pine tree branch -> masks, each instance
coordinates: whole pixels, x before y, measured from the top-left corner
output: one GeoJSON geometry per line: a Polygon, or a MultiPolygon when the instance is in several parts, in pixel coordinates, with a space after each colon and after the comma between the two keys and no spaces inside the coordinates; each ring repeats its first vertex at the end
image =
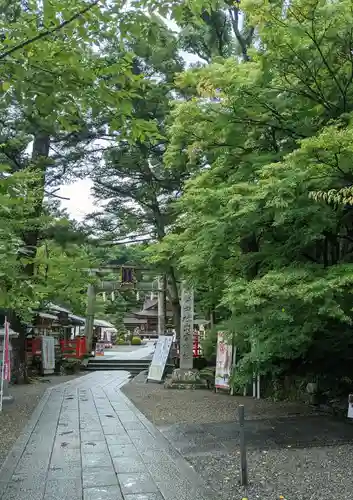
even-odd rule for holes
{"type": "Polygon", "coordinates": [[[54,28],[45,30],[35,36],[20,43],[4,52],[0,54],[0,61],[15,52],[41,39],[51,35],[54,33],[59,31],[86,13],[90,10],[101,1],[99,0],[94,0],[93,2],[75,14],[70,18],[64,21],[54,28]]]}

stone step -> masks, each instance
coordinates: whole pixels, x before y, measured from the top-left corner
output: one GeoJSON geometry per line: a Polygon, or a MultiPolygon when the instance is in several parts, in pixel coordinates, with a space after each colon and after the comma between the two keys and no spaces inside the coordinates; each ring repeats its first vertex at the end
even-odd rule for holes
{"type": "Polygon", "coordinates": [[[94,358],[95,359],[90,359],[87,365],[86,370],[91,371],[99,371],[103,370],[108,371],[127,371],[134,375],[135,375],[143,371],[148,370],[151,360],[123,360],[104,358],[100,359],[94,358]]]}

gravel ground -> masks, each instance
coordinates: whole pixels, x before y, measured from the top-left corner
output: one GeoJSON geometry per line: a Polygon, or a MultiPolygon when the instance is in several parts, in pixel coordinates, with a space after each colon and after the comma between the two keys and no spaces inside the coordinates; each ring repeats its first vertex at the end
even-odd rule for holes
{"type": "Polygon", "coordinates": [[[63,383],[83,375],[81,374],[66,376],[58,376],[46,377],[28,385],[14,385],[10,387],[10,393],[14,398],[14,402],[10,404],[5,404],[3,410],[0,414],[0,468],[3,463],[8,453],[19,436],[47,388],[63,383]]]}
{"type": "Polygon", "coordinates": [[[236,397],[204,390],[186,391],[171,389],[165,389],[163,384],[153,383],[145,383],[145,375],[141,374],[133,379],[121,389],[125,394],[146,417],[157,426],[181,423],[199,423],[226,422],[233,421],[236,417],[239,404],[246,404],[246,417],[251,419],[277,417],[292,415],[305,415],[313,413],[310,407],[295,403],[274,403],[267,400],[255,400],[251,398],[236,397]]]}
{"type": "Polygon", "coordinates": [[[239,453],[223,455],[189,458],[188,460],[209,485],[219,493],[218,500],[241,500],[244,496],[250,500],[278,500],[281,494],[287,500],[336,500],[343,499],[347,500],[353,498],[353,474],[352,463],[353,445],[348,445],[317,448],[272,450],[266,451],[257,450],[248,453],[249,476],[249,487],[245,489],[239,486],[239,453]]]}
{"type": "MultiPolygon", "coordinates": [[[[189,453],[185,452],[184,456],[194,468],[217,493],[217,500],[278,500],[283,496],[285,500],[333,500],[353,498],[353,470],[352,465],[353,445],[337,443],[332,445],[297,447],[284,445],[275,449],[260,445],[256,448],[250,447],[247,454],[249,470],[249,486],[245,489],[239,486],[239,453],[236,446],[230,447],[229,451],[207,450],[207,445],[197,453],[189,453]]],[[[304,418],[312,413],[310,409],[300,404],[276,403],[262,400],[258,401],[248,398],[241,398],[218,394],[208,391],[189,391],[165,390],[163,385],[143,383],[143,377],[139,376],[123,387],[123,391],[147,418],[162,429],[178,429],[178,424],[190,424],[190,429],[195,428],[195,424],[208,424],[234,421],[238,404],[245,404],[248,419],[261,420],[300,415],[304,418]]],[[[317,417],[319,427],[321,417],[317,417]]]]}

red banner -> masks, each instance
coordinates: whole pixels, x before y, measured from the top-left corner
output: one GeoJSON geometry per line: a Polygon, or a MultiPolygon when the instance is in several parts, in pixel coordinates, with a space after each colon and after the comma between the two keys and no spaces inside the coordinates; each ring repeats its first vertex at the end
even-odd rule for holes
{"type": "Polygon", "coordinates": [[[11,363],[10,359],[9,338],[9,324],[5,319],[5,324],[4,345],[3,347],[4,351],[3,355],[4,365],[3,377],[6,381],[10,382],[11,378],[11,363]]]}

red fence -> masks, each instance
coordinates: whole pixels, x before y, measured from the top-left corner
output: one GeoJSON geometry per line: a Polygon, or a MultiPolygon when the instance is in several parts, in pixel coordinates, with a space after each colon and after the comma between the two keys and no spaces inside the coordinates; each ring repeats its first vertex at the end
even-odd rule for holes
{"type": "Polygon", "coordinates": [[[26,352],[31,355],[40,355],[41,353],[41,337],[34,337],[36,338],[31,338],[26,340],[26,352]]]}
{"type": "MultiPolygon", "coordinates": [[[[198,358],[202,357],[202,348],[201,346],[199,332],[194,332],[193,339],[193,358],[198,358]]],[[[177,346],[177,353],[178,357],[180,355],[179,346],[177,346]]]]}
{"type": "MultiPolygon", "coordinates": [[[[87,352],[86,337],[76,337],[75,339],[66,341],[64,340],[60,340],[60,346],[61,352],[65,358],[75,358],[79,359],[83,357],[87,352]]],[[[26,340],[26,348],[27,354],[33,356],[37,355],[41,355],[42,350],[41,337],[37,337],[26,340]]]]}
{"type": "Polygon", "coordinates": [[[87,354],[86,337],[76,337],[75,339],[67,341],[63,340],[60,341],[61,351],[64,357],[69,358],[75,358],[79,359],[87,354]]]}

